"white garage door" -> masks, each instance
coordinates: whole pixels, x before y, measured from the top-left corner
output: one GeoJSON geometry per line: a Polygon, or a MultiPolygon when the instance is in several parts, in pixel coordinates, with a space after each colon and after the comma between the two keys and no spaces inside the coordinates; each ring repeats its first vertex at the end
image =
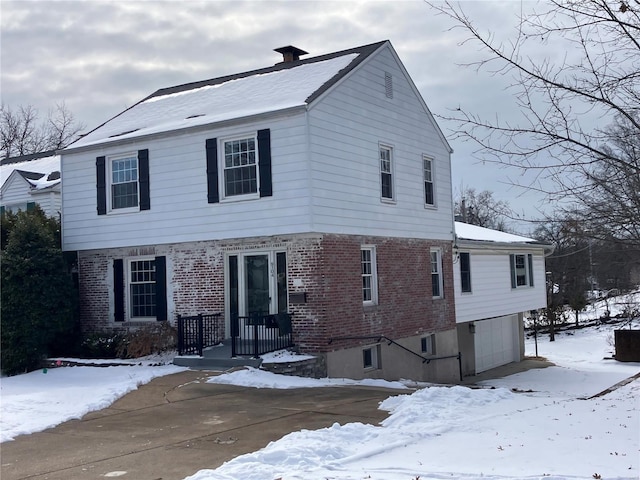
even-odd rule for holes
{"type": "Polygon", "coordinates": [[[484,320],[475,322],[475,349],[476,371],[478,373],[518,360],[520,354],[518,328],[518,315],[508,316],[484,320]]]}

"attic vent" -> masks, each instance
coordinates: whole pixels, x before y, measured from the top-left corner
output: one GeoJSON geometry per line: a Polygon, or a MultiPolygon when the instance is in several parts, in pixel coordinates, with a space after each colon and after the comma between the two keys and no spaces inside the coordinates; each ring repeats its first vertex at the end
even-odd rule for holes
{"type": "Polygon", "coordinates": [[[393,82],[391,73],[387,72],[385,72],[385,93],[387,98],[393,98],[393,82]]]}
{"type": "Polygon", "coordinates": [[[292,45],[288,45],[290,46],[281,47],[273,50],[283,55],[283,61],[279,63],[288,63],[298,61],[300,60],[300,56],[304,55],[309,53],[292,45]]]}
{"type": "Polygon", "coordinates": [[[200,117],[206,115],[204,114],[193,114],[195,115],[191,115],[187,117],[186,118],[186,119],[190,119],[200,117]]]}
{"type": "Polygon", "coordinates": [[[131,130],[116,134],[108,136],[111,138],[126,135],[134,132],[140,129],[134,129],[132,130],[131,130]]]}

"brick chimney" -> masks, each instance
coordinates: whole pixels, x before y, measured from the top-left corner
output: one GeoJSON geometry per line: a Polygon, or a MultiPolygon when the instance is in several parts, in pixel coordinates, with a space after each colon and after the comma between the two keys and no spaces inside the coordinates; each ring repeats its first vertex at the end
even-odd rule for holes
{"type": "Polygon", "coordinates": [[[300,56],[304,55],[309,53],[292,45],[288,45],[290,46],[281,47],[273,50],[283,55],[283,61],[278,63],[285,63],[294,62],[300,60],[300,56]]]}

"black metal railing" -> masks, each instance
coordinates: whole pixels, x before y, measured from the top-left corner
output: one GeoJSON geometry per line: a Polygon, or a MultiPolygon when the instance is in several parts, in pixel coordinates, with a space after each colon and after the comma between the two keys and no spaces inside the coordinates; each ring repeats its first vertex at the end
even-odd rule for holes
{"type": "Polygon", "coordinates": [[[394,345],[421,359],[423,364],[428,364],[433,361],[456,358],[458,362],[460,381],[463,381],[461,351],[454,355],[436,356],[424,356],[414,351],[409,349],[384,335],[379,335],[375,336],[348,336],[334,337],[330,338],[328,343],[330,344],[335,340],[374,340],[375,343],[379,343],[384,339],[389,345],[394,345]]]}
{"type": "Polygon", "coordinates": [[[179,355],[197,355],[202,356],[203,349],[220,343],[224,338],[224,330],[223,317],[220,313],[206,315],[200,314],[193,316],[184,316],[178,315],[177,319],[178,333],[178,351],[179,355]]]}
{"type": "Polygon", "coordinates": [[[232,356],[252,356],[257,358],[259,355],[291,347],[293,346],[292,333],[292,322],[290,313],[269,314],[255,313],[248,316],[237,316],[231,320],[232,356]]]}

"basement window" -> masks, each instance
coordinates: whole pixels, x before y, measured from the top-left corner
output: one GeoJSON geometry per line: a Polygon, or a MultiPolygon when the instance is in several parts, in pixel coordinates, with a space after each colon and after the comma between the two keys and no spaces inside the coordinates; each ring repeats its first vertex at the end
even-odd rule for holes
{"type": "Polygon", "coordinates": [[[435,334],[432,334],[425,337],[421,338],[421,350],[423,354],[430,355],[435,355],[436,351],[435,346],[435,334]]]}
{"type": "Polygon", "coordinates": [[[362,350],[363,356],[363,367],[366,369],[380,369],[380,364],[379,360],[380,358],[380,351],[379,353],[380,345],[375,346],[366,348],[362,350]]]}

